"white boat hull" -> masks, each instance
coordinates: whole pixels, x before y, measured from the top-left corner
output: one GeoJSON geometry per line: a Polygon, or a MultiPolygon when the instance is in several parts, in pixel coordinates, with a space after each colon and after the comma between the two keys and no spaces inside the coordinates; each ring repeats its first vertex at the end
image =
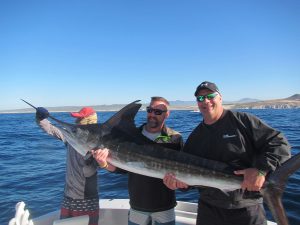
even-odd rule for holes
{"type": "MultiPolygon", "coordinates": [[[[130,207],[128,199],[104,199],[100,200],[100,206],[99,225],[128,225],[128,211],[130,207]]],[[[59,210],[52,212],[34,219],[32,221],[34,225],[88,225],[88,216],[70,218],[70,219],[59,220],[59,210]]],[[[197,208],[197,204],[195,203],[177,201],[178,203],[175,209],[176,217],[176,225],[196,225],[197,208]]],[[[275,223],[268,221],[268,225],[277,225],[275,223]]]]}

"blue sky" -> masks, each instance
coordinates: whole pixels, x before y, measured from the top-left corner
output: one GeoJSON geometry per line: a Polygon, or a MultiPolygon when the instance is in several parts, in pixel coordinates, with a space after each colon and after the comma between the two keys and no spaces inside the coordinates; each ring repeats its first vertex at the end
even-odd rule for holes
{"type": "Polygon", "coordinates": [[[300,0],[294,0],[175,0],[88,0],[84,1],[38,0],[0,1],[0,110],[24,108],[28,107],[19,98],[23,98],[38,106],[89,105],[128,103],[137,99],[148,102],[151,96],[161,95],[170,100],[194,100],[193,94],[197,85],[205,80],[212,81],[218,85],[225,101],[238,100],[245,97],[263,99],[285,98],[300,92],[300,0]]]}

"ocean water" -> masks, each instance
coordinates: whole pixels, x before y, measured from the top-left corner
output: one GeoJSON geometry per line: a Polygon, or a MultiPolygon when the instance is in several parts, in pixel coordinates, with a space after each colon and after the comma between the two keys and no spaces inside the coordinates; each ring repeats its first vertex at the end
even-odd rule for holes
{"type": "MultiPolygon", "coordinates": [[[[0,114],[0,225],[8,224],[9,219],[13,217],[15,212],[15,204],[20,201],[24,201],[30,212],[32,218],[42,215],[46,213],[59,209],[63,191],[65,171],[65,149],[63,143],[47,135],[36,125],[33,112],[26,114],[0,114]]],[[[269,109],[267,110],[242,110],[254,114],[273,127],[283,132],[292,146],[292,155],[300,152],[300,109],[275,110],[269,109]]],[[[98,175],[99,190],[100,198],[128,198],[127,187],[127,176],[110,173],[100,169],[98,175]]],[[[283,203],[290,221],[291,225],[300,225],[300,170],[299,170],[289,178],[287,186],[283,196],[283,203]]],[[[185,140],[192,130],[202,119],[199,113],[187,111],[172,111],[170,116],[167,121],[167,125],[181,132],[185,140]]],[[[192,202],[197,202],[198,196],[196,191],[191,190],[187,192],[177,192],[177,199],[192,202]]],[[[68,113],[53,113],[54,116],[64,121],[73,122],[68,113]]],[[[114,112],[99,112],[98,115],[101,123],[114,114],[114,112]]],[[[140,111],[135,119],[138,126],[144,122],[146,115],[144,111],[140,111]]],[[[268,212],[268,218],[272,220],[271,216],[268,212]]]]}

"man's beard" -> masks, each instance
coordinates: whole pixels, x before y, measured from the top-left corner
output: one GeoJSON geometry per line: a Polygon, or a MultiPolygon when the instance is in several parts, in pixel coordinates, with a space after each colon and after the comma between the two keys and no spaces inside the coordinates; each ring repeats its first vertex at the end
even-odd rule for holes
{"type": "Polygon", "coordinates": [[[149,117],[147,123],[150,128],[157,128],[159,126],[159,122],[156,118],[152,117],[149,117]]]}

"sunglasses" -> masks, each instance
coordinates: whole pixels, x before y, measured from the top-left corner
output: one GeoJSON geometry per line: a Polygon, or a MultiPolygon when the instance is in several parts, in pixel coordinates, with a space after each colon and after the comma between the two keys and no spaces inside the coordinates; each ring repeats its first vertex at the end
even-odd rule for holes
{"type": "Polygon", "coordinates": [[[213,92],[215,93],[211,93],[206,95],[200,95],[196,97],[196,98],[198,102],[202,102],[206,99],[205,98],[209,100],[211,100],[215,98],[218,94],[217,92],[213,92]]]}
{"type": "Polygon", "coordinates": [[[153,111],[155,115],[160,115],[165,112],[167,112],[167,110],[156,109],[150,108],[152,107],[147,107],[146,109],[147,113],[152,113],[153,111]]]}

